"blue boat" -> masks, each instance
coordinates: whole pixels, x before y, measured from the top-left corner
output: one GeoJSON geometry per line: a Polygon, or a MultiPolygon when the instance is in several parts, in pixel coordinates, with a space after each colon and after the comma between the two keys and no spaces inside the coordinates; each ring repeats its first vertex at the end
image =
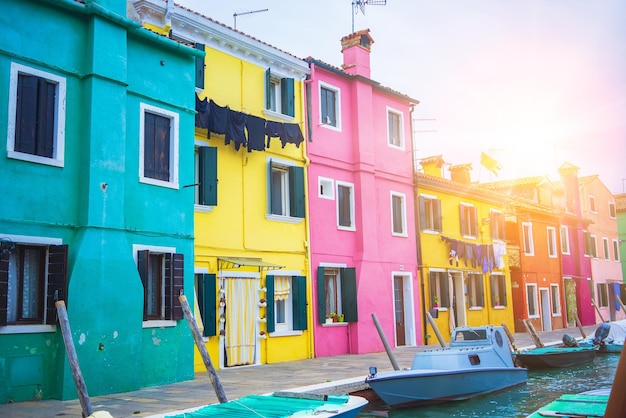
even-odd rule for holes
{"type": "Polygon", "coordinates": [[[617,321],[601,324],[596,330],[593,336],[590,336],[578,342],[580,346],[596,346],[598,353],[616,354],[620,354],[622,350],[626,336],[626,320],[617,321]]]}
{"type": "Polygon", "coordinates": [[[365,381],[380,398],[391,407],[405,407],[438,402],[463,400],[527,383],[528,369],[515,366],[503,327],[497,326],[484,326],[482,327],[460,327],[453,331],[449,348],[430,350],[416,353],[411,368],[387,372],[378,372],[372,367],[365,381]]]}
{"type": "Polygon", "coordinates": [[[149,416],[149,418],[190,418],[213,417],[260,417],[285,418],[290,417],[294,418],[312,416],[326,418],[334,417],[349,418],[355,418],[368,402],[365,398],[348,395],[323,395],[282,392],[277,392],[269,395],[250,395],[223,403],[212,404],[191,409],[149,416]]]}

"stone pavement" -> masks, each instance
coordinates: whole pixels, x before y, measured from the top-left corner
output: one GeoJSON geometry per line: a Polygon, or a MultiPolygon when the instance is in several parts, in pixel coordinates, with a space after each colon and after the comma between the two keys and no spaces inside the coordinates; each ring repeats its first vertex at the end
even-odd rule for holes
{"type": "MultiPolygon", "coordinates": [[[[378,353],[334,356],[272,364],[231,368],[216,371],[228,400],[248,395],[290,390],[323,393],[347,393],[363,389],[364,380],[370,366],[376,366],[380,372],[394,369],[385,351],[378,353]]],[[[114,418],[133,417],[146,417],[167,412],[186,409],[217,402],[217,397],[206,372],[198,372],[194,380],[159,386],[143,388],[137,391],[98,396],[90,396],[90,401],[93,411],[108,411],[114,418]]],[[[22,418],[65,417],[82,417],[82,409],[78,400],[63,401],[53,400],[43,400],[0,405],[0,417],[22,418]]],[[[393,354],[400,368],[410,367],[414,354],[425,349],[439,347],[431,345],[426,347],[400,347],[394,350],[393,354]]],[[[577,338],[581,337],[578,327],[539,333],[542,342],[547,345],[559,343],[565,333],[577,338]]],[[[517,348],[534,347],[533,339],[526,333],[517,333],[513,336],[517,348]]],[[[593,335],[598,325],[584,327],[586,336],[593,335]]]]}

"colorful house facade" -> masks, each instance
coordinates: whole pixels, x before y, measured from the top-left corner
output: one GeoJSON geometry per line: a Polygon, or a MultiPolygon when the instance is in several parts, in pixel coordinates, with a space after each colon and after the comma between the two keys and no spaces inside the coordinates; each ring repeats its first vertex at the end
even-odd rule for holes
{"type": "Polygon", "coordinates": [[[0,403],[40,399],[71,399],[77,396],[57,317],[56,302],[64,300],[84,380],[91,396],[131,390],[193,378],[193,341],[177,298],[180,293],[193,290],[193,192],[183,186],[193,182],[194,64],[198,51],[142,29],[138,23],[126,18],[126,1],[11,1],[3,2],[3,35],[0,39],[0,131],[6,142],[0,160],[0,169],[5,180],[0,188],[3,204],[0,209],[0,403]]]}
{"type": "MultiPolygon", "coordinates": [[[[170,37],[194,44],[206,53],[206,59],[197,66],[195,144],[195,179],[188,183],[190,192],[195,195],[194,215],[196,316],[203,330],[206,346],[215,366],[219,368],[305,359],[313,356],[311,317],[311,281],[309,263],[308,212],[305,189],[306,185],[304,127],[304,81],[310,69],[307,62],[190,10],[167,2],[151,0],[135,2],[135,6],[145,25],[167,31],[170,37]]],[[[195,370],[202,371],[206,368],[196,350],[195,370]]]]}
{"type": "Polygon", "coordinates": [[[625,319],[626,315],[616,298],[621,298],[622,275],[617,220],[617,211],[615,197],[602,182],[597,175],[579,178],[580,185],[581,203],[583,216],[592,220],[586,231],[587,241],[587,251],[585,255],[590,258],[592,275],[590,283],[594,307],[596,311],[596,323],[625,319]]]}
{"type": "Polygon", "coordinates": [[[308,168],[308,197],[310,208],[310,243],[314,312],[315,356],[325,356],[383,351],[383,346],[371,316],[375,313],[392,347],[421,344],[420,290],[417,278],[413,177],[411,121],[413,108],[419,101],[380,85],[370,78],[370,53],[374,41],[367,30],[360,30],[341,39],[343,66],[339,68],[309,57],[311,72],[306,84],[308,128],[310,133],[307,144],[308,168]]]}
{"type": "Polygon", "coordinates": [[[510,256],[507,244],[510,239],[505,228],[505,221],[509,216],[508,197],[479,187],[470,182],[470,163],[450,167],[451,179],[443,177],[444,160],[440,155],[421,159],[422,172],[416,173],[417,196],[419,219],[418,225],[421,251],[420,278],[424,291],[423,305],[434,320],[437,332],[429,322],[424,324],[426,331],[425,344],[438,344],[436,337],[438,331],[444,341],[449,341],[452,329],[459,326],[477,326],[487,324],[505,324],[512,330],[514,325],[513,317],[514,313],[512,281],[509,271],[510,256]]]}
{"type": "MultiPolygon", "coordinates": [[[[622,280],[625,285],[626,283],[626,193],[622,193],[614,195],[616,206],[617,216],[618,232],[619,254],[620,261],[622,269],[622,280]]],[[[624,295],[625,292],[621,293],[624,295]]]]}

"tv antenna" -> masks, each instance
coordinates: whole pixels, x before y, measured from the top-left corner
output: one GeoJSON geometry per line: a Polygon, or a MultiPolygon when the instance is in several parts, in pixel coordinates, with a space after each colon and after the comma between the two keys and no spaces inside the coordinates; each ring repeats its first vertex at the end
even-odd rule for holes
{"type": "Polygon", "coordinates": [[[377,5],[382,6],[386,5],[386,0],[352,0],[352,33],[354,33],[354,16],[358,13],[359,9],[364,16],[365,14],[365,5],[377,5]]]}
{"type": "Polygon", "coordinates": [[[234,21],[234,29],[237,29],[237,16],[252,14],[262,12],[268,11],[269,9],[265,8],[267,9],[261,9],[252,11],[248,11],[237,13],[236,11],[233,15],[234,21]]]}

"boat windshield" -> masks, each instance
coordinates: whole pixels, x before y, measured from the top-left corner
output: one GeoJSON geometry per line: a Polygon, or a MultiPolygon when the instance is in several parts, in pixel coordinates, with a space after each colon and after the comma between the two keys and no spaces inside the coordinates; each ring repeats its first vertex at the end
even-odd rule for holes
{"type": "Polygon", "coordinates": [[[484,329],[473,330],[475,329],[471,329],[467,330],[456,330],[455,335],[454,342],[466,341],[487,340],[487,331],[484,329]]]}

